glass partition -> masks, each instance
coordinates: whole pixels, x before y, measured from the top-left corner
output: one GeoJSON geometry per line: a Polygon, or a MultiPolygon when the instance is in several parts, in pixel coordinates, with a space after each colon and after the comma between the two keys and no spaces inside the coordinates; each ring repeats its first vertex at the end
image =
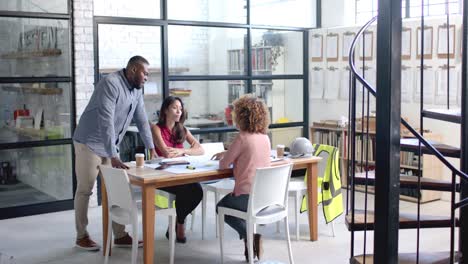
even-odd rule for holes
{"type": "Polygon", "coordinates": [[[70,117],[71,110],[70,103],[71,94],[69,83],[48,82],[49,83],[22,83],[0,84],[0,103],[1,107],[0,122],[0,144],[5,143],[10,143],[45,140],[56,139],[71,138],[70,117]]]}
{"type": "Polygon", "coordinates": [[[272,124],[276,124],[292,122],[303,122],[303,80],[283,80],[271,79],[269,80],[253,80],[253,92],[258,97],[264,99],[270,112],[270,119],[272,124]]]}
{"type": "Polygon", "coordinates": [[[173,72],[170,74],[179,75],[240,75],[245,74],[247,66],[245,62],[245,42],[247,29],[230,28],[210,27],[178,26],[169,26],[168,33],[168,39],[169,67],[176,69],[184,69],[186,70],[173,72]]]}
{"type": "Polygon", "coordinates": [[[263,30],[265,29],[254,29],[252,32],[252,37],[251,41],[252,45],[252,52],[251,56],[252,66],[252,75],[287,74],[303,74],[303,67],[302,63],[303,59],[303,33],[295,31],[263,30]]]}
{"type": "Polygon", "coordinates": [[[23,18],[0,17],[0,38],[3,42],[0,46],[0,77],[39,77],[66,76],[70,76],[70,60],[69,23],[67,20],[45,19],[23,18]]]}
{"type": "Polygon", "coordinates": [[[225,149],[228,149],[231,144],[239,132],[237,131],[233,131],[235,132],[214,133],[208,133],[196,135],[201,143],[220,142],[224,144],[225,149]]]}
{"type": "Polygon", "coordinates": [[[233,126],[231,113],[233,101],[246,93],[246,82],[241,80],[227,80],[225,81],[174,81],[169,83],[170,95],[177,96],[182,99],[188,112],[188,118],[185,123],[186,127],[201,128],[211,128],[229,126],[233,126]]]}
{"type": "Polygon", "coordinates": [[[290,146],[294,139],[298,137],[302,137],[303,133],[303,127],[286,127],[284,128],[280,128],[270,129],[268,133],[272,145],[272,149],[275,149],[277,145],[282,144],[280,145],[285,145],[287,151],[289,150],[290,146]]]}
{"type": "MultiPolygon", "coordinates": [[[[155,114],[161,103],[162,93],[161,62],[161,28],[158,26],[117,25],[111,24],[99,24],[98,29],[99,39],[98,43],[99,49],[99,72],[101,76],[116,71],[120,70],[125,67],[128,61],[132,56],[139,55],[145,57],[149,62],[149,77],[147,82],[144,87],[144,93],[145,107],[150,120],[156,119],[155,114]]],[[[188,70],[183,68],[169,68],[170,73],[182,71],[188,70]]]]}
{"type": "Polygon", "coordinates": [[[72,199],[73,197],[71,145],[54,146],[14,149],[4,150],[0,151],[0,208],[5,208],[64,200],[72,199]]]}

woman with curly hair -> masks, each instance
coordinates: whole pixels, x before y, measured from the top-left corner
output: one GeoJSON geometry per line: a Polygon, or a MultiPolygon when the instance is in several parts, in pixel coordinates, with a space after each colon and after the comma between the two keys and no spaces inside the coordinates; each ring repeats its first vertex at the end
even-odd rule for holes
{"type": "MultiPolygon", "coordinates": [[[[186,118],[186,112],[182,100],[177,97],[169,96],[163,102],[160,111],[159,119],[157,124],[151,126],[152,135],[157,154],[163,157],[170,158],[188,155],[203,155],[204,151],[202,147],[189,130],[184,127],[184,122],[186,118]],[[182,144],[186,141],[190,144],[190,148],[185,149],[182,144]]],[[[176,233],[176,241],[180,243],[186,243],[184,223],[186,218],[198,205],[202,199],[203,193],[201,186],[198,182],[189,184],[160,188],[160,189],[175,195],[176,211],[177,216],[176,233]]],[[[168,232],[165,236],[168,237],[168,232]]]]}
{"type": "MultiPolygon", "coordinates": [[[[220,169],[224,169],[229,168],[232,164],[235,183],[233,192],[225,196],[217,205],[247,212],[249,196],[257,168],[266,167],[270,166],[270,152],[271,146],[267,131],[269,123],[269,113],[265,103],[261,100],[250,95],[246,95],[237,100],[233,103],[234,109],[234,121],[240,132],[234,140],[227,151],[215,154],[213,157],[220,160],[220,169]]],[[[231,216],[225,216],[225,222],[239,233],[240,239],[244,240],[245,247],[244,254],[247,262],[249,258],[247,249],[246,230],[246,224],[245,220],[231,216]]],[[[254,234],[254,254],[260,260],[262,253],[261,234],[254,234]]]]}

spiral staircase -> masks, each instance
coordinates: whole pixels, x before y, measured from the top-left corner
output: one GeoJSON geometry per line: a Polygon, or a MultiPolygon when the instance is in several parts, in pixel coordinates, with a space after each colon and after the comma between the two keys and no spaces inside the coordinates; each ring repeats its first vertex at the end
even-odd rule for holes
{"type": "MultiPolygon", "coordinates": [[[[401,67],[401,49],[397,45],[389,50],[387,45],[392,45],[401,39],[401,17],[391,10],[398,10],[398,4],[389,3],[386,10],[384,5],[378,16],[374,17],[360,29],[351,45],[349,56],[350,78],[349,105],[347,155],[349,161],[346,167],[348,179],[346,226],[351,233],[350,263],[468,263],[468,251],[468,177],[467,173],[468,163],[466,147],[468,134],[465,130],[468,119],[467,102],[467,45],[468,23],[467,0],[465,0],[463,20],[462,99],[462,109],[452,109],[448,102],[444,109],[424,109],[423,91],[420,92],[420,129],[416,130],[404,119],[400,116],[400,99],[386,102],[398,102],[397,106],[387,107],[388,112],[379,115],[379,109],[377,105],[377,131],[376,135],[377,151],[387,152],[392,159],[398,160],[400,151],[412,152],[418,155],[433,155],[451,172],[451,180],[447,181],[429,179],[422,177],[399,176],[399,166],[390,160],[376,161],[375,176],[367,171],[357,172],[357,160],[362,164],[369,162],[369,155],[364,152],[360,157],[356,157],[355,149],[369,140],[358,143],[355,141],[357,129],[356,120],[360,118],[364,123],[369,124],[371,98],[376,98],[378,104],[384,101],[378,96],[389,96],[384,87],[379,87],[378,92],[366,79],[364,74],[359,73],[355,60],[356,43],[362,38],[365,31],[377,21],[383,25],[377,25],[377,36],[382,39],[389,35],[391,44],[377,41],[377,85],[394,80],[389,77],[400,77],[401,67]],[[419,197],[415,214],[401,213],[398,206],[399,188],[410,188],[418,191],[427,190],[450,193],[450,215],[441,216],[421,215],[421,202],[419,197]],[[423,129],[424,119],[432,119],[459,124],[461,138],[461,146],[451,146],[425,138],[423,129]],[[450,244],[436,252],[428,252],[420,251],[420,229],[445,228],[450,234],[450,244]],[[404,229],[415,229],[415,252],[404,253],[398,251],[398,231],[404,229]],[[392,123],[392,117],[398,115],[400,123],[412,134],[412,138],[400,138],[399,144],[391,139],[400,136],[400,124],[392,123]],[[356,199],[357,191],[355,186],[364,186],[364,204],[357,204],[356,199]],[[375,190],[375,207],[372,211],[367,201],[371,185],[375,190]],[[363,250],[357,250],[358,239],[355,232],[364,232],[363,250]],[[374,252],[369,252],[367,242],[371,230],[373,234],[374,252]],[[456,168],[447,158],[459,159],[461,169],[456,168]],[[379,51],[383,58],[386,53],[390,59],[384,62],[379,61],[379,51]],[[384,70],[392,70],[391,74],[383,73],[379,74],[379,65],[384,70]],[[392,64],[387,68],[381,63],[392,64]],[[357,116],[359,106],[361,114],[357,116]],[[388,131],[388,134],[378,132],[388,131]],[[391,170],[385,171],[386,166],[391,170]]],[[[358,133],[364,137],[369,137],[369,127],[362,126],[358,133]]],[[[424,28],[424,14],[421,18],[421,27],[424,28]]],[[[421,70],[425,60],[421,55],[421,70]]],[[[421,83],[424,77],[421,71],[421,83]]],[[[360,148],[366,151],[366,145],[360,148]]],[[[400,82],[394,85],[400,86],[400,82]]],[[[421,89],[425,87],[421,84],[421,89]]]]}

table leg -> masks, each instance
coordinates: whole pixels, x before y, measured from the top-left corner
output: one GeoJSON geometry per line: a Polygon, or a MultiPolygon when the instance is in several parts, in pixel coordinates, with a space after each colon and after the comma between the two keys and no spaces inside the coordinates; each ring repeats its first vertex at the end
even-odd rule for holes
{"type": "Polygon", "coordinates": [[[142,191],[142,195],[143,233],[143,239],[144,245],[143,243],[144,264],[153,264],[154,258],[154,235],[155,213],[154,200],[155,194],[155,190],[154,186],[144,186],[142,191]]]}
{"type": "Polygon", "coordinates": [[[317,180],[318,168],[317,163],[309,163],[307,166],[307,189],[308,193],[307,197],[308,201],[308,217],[309,221],[310,241],[318,241],[318,218],[317,211],[318,213],[317,206],[317,193],[318,189],[317,184],[317,180]]]}
{"type": "MultiPolygon", "coordinates": [[[[105,251],[107,244],[108,220],[109,221],[108,209],[108,205],[107,194],[105,185],[103,177],[99,174],[101,178],[101,196],[102,216],[102,231],[103,237],[102,236],[103,252],[104,257],[105,255],[105,251]]],[[[111,255],[111,249],[108,254],[111,255]]]]}

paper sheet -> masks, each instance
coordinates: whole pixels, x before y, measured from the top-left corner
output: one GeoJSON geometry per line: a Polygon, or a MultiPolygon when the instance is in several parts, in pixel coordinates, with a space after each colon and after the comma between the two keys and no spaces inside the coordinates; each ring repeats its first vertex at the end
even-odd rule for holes
{"type": "Polygon", "coordinates": [[[358,47],[358,51],[361,59],[363,58],[371,60],[373,59],[373,32],[368,32],[363,34],[363,37],[360,38],[358,47]],[[364,46],[364,51],[363,48],[363,44],[364,46]]]}
{"type": "Polygon", "coordinates": [[[345,59],[345,60],[349,57],[349,53],[351,45],[352,42],[355,36],[355,33],[350,33],[348,34],[343,34],[343,38],[342,55],[343,59],[345,59]]]}
{"type": "Polygon", "coordinates": [[[311,77],[310,84],[310,90],[309,97],[312,99],[321,99],[323,96],[323,85],[324,85],[323,81],[323,77],[324,71],[322,70],[316,70],[312,69],[310,73],[310,79],[311,77]]]}
{"type": "Polygon", "coordinates": [[[338,35],[329,35],[328,34],[326,43],[327,49],[327,59],[329,59],[336,60],[338,57],[338,35]]]}
{"type": "MultiPolygon", "coordinates": [[[[434,102],[434,98],[435,78],[435,74],[434,70],[430,69],[425,69],[424,72],[423,82],[424,90],[423,98],[424,102],[425,103],[429,104],[434,102]]],[[[420,74],[419,70],[415,72],[416,84],[415,95],[414,100],[418,102],[420,101],[421,81],[420,74]]]]}
{"type": "Polygon", "coordinates": [[[339,98],[344,100],[348,100],[349,98],[349,89],[351,89],[349,75],[350,77],[350,71],[346,69],[345,69],[341,71],[340,85],[339,98]]]}
{"type": "Polygon", "coordinates": [[[365,69],[365,74],[364,79],[371,85],[373,89],[377,91],[376,78],[376,73],[375,69],[371,68],[370,68],[366,70],[365,69]]]}
{"type": "Polygon", "coordinates": [[[323,36],[321,35],[313,35],[311,41],[311,54],[312,60],[317,59],[322,59],[323,57],[323,49],[322,44],[323,36]]]}
{"type": "Polygon", "coordinates": [[[337,99],[338,97],[340,85],[340,70],[327,70],[327,78],[324,96],[325,99],[337,99]]]}
{"type": "MultiPolygon", "coordinates": [[[[424,55],[428,55],[431,56],[432,54],[433,39],[432,32],[432,27],[424,29],[424,55]]],[[[421,29],[417,30],[418,34],[418,49],[417,53],[420,57],[421,53],[421,29]]]]}
{"type": "Polygon", "coordinates": [[[402,31],[402,40],[401,53],[402,57],[407,58],[411,56],[411,29],[407,29],[402,31]]]}
{"type": "Polygon", "coordinates": [[[414,84],[414,75],[413,70],[408,68],[409,69],[403,70],[401,72],[401,101],[404,102],[411,102],[412,100],[412,92],[414,84]]]}
{"type": "MultiPolygon", "coordinates": [[[[437,72],[437,77],[436,98],[436,104],[446,104],[447,100],[447,69],[442,69],[437,72]]],[[[449,102],[454,104],[457,100],[458,91],[459,77],[459,71],[456,69],[450,69],[449,74],[449,97],[450,95],[449,102]]]]}

